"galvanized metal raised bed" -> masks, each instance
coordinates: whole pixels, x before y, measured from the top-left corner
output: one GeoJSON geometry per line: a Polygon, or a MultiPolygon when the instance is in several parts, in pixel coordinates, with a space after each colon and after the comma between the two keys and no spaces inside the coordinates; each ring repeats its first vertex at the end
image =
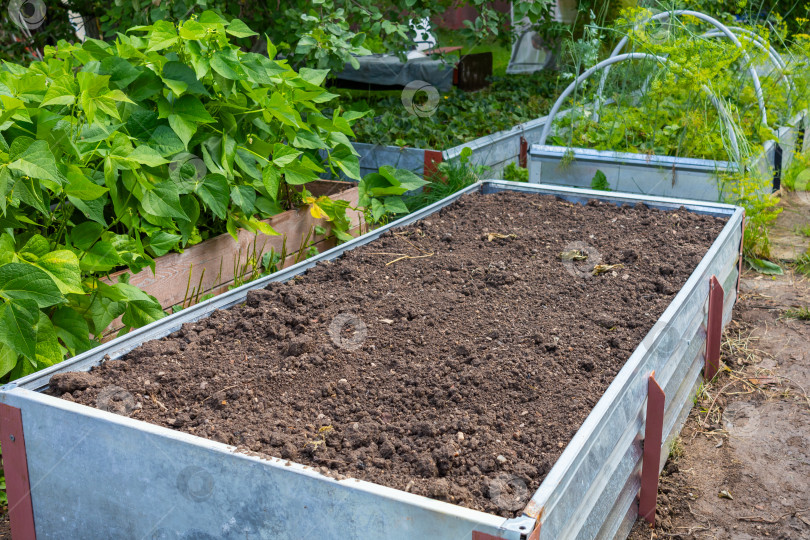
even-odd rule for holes
{"type": "Polygon", "coordinates": [[[0,388],[0,427],[13,528],[26,538],[58,538],[336,538],[556,539],[624,537],[635,520],[648,379],[653,370],[666,395],[661,463],[654,463],[655,474],[662,468],[670,439],[678,432],[691,406],[706,352],[710,279],[715,275],[725,292],[724,301],[713,305],[715,327],[710,336],[719,347],[719,321],[728,322],[735,300],[744,211],[728,205],[498,181],[484,181],[389,225],[277,273],[221,295],[107,343],[91,351],[0,388]],[[579,204],[591,199],[670,210],[684,206],[691,211],[728,218],[727,224],[679,293],[624,365],[518,518],[507,519],[362,481],[331,479],[313,469],[279,459],[264,459],[239,452],[234,447],[42,394],[54,373],[89,369],[106,358],[118,358],[148,340],[157,339],[213,312],[243,302],[248,291],[297,276],[317,263],[374,240],[389,229],[405,225],[432,214],[469,192],[491,193],[505,190],[555,195],[579,204]]]}
{"type": "Polygon", "coordinates": [[[420,176],[428,176],[438,162],[457,160],[465,147],[472,151],[471,163],[489,167],[488,174],[493,177],[502,176],[503,169],[514,161],[525,168],[529,145],[538,142],[547,118],[543,117],[513,127],[513,128],[482,137],[446,150],[438,150],[378,145],[363,143],[354,143],[354,147],[360,155],[360,163],[361,175],[377,171],[380,166],[387,165],[410,170],[420,176]]]}
{"type": "MultiPolygon", "coordinates": [[[[735,172],[738,168],[733,162],[576,148],[538,144],[530,147],[529,172],[529,182],[580,187],[589,187],[597,171],[604,173],[611,190],[630,193],[708,201],[721,201],[732,194],[731,190],[734,186],[729,183],[720,183],[718,174],[735,172]]],[[[750,170],[758,171],[762,178],[772,178],[778,145],[773,141],[767,141],[761,154],[750,163],[750,170]]],[[[770,193],[773,186],[769,183],[762,188],[762,193],[770,193]]]]}
{"type": "MultiPolygon", "coordinates": [[[[710,201],[721,201],[733,196],[733,184],[720,182],[721,175],[735,172],[738,168],[734,162],[609,151],[536,144],[531,146],[529,153],[529,182],[580,187],[590,187],[594,175],[599,171],[605,174],[611,190],[630,193],[710,201]]],[[[790,166],[795,152],[808,149],[807,131],[808,115],[804,111],[798,114],[776,132],[778,141],[767,141],[763,146],[763,151],[747,165],[762,178],[774,178],[773,182],[762,186],[763,195],[779,188],[781,172],[790,166]],[[802,149],[796,146],[800,133],[804,133],[802,149]]]]}

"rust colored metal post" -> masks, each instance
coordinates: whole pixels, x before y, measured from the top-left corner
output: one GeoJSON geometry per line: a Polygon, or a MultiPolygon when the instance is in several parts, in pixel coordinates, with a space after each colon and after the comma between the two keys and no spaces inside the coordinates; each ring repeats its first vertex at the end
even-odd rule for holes
{"type": "Polygon", "coordinates": [[[719,369],[721,340],[722,338],[722,322],[723,314],[724,292],[722,287],[714,274],[710,280],[710,286],[708,306],[708,313],[706,347],[704,373],[704,379],[711,380],[716,374],[719,369]]]}
{"type": "Polygon", "coordinates": [[[538,520],[535,527],[528,537],[528,540],[539,540],[541,529],[541,525],[538,520]]]}
{"type": "Polygon", "coordinates": [[[639,498],[639,516],[654,525],[657,500],[657,496],[659,477],[665,403],[665,396],[664,392],[655,380],[655,372],[653,371],[648,380],[648,393],[641,480],[641,488],[639,498]]]}
{"type": "Polygon", "coordinates": [[[528,142],[522,135],[520,138],[519,163],[520,168],[527,168],[528,152],[528,146],[529,148],[528,142]]]}
{"type": "Polygon", "coordinates": [[[504,540],[503,538],[485,533],[476,531],[472,531],[472,540],[504,540]]]}
{"type": "Polygon", "coordinates": [[[425,180],[436,174],[438,164],[443,161],[443,156],[441,151],[431,150],[425,150],[424,157],[424,166],[423,170],[425,180]]]}
{"type": "Polygon", "coordinates": [[[9,516],[12,535],[14,539],[34,540],[36,536],[29,480],[27,461],[20,409],[4,404],[0,404],[0,439],[2,446],[2,458],[5,477],[9,516]]]}

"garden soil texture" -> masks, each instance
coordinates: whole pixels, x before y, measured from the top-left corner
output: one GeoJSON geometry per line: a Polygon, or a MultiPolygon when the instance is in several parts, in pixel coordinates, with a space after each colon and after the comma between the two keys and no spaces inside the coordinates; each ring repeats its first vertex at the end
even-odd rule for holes
{"type": "Polygon", "coordinates": [[[196,322],[163,339],[145,343],[120,360],[106,361],[90,372],[54,375],[49,394],[232,445],[244,451],[310,465],[333,477],[353,477],[506,517],[518,514],[637,345],[678,292],[722,229],[724,220],[684,211],[661,212],[642,205],[632,208],[594,202],[581,206],[546,196],[507,192],[489,195],[469,194],[440,212],[351,251],[292,280],[248,293],[246,303],[196,322]],[[592,271],[595,263],[618,266],[596,276],[592,271]]]}

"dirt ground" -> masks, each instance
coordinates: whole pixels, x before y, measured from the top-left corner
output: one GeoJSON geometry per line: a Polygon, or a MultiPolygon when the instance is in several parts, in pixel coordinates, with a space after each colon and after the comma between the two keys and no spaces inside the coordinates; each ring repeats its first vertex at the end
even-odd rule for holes
{"type": "Polygon", "coordinates": [[[741,295],[723,346],[723,360],[729,369],[704,388],[697,406],[692,412],[661,479],[656,529],[652,531],[646,523],[638,522],[629,538],[636,540],[657,538],[740,539],[760,538],[799,539],[810,538],[810,403],[807,392],[810,388],[810,323],[785,316],[786,309],[810,305],[810,284],[805,276],[789,274],[773,278],[748,273],[741,284],[741,295]]]}
{"type": "Polygon", "coordinates": [[[793,261],[802,256],[807,250],[809,239],[800,233],[798,229],[807,225],[810,220],[810,192],[803,191],[799,192],[784,192],[780,198],[780,205],[782,212],[772,227],[769,234],[771,241],[771,255],[776,259],[787,261],[793,261]]]}
{"type": "Polygon", "coordinates": [[[789,263],[810,250],[810,239],[798,230],[810,222],[810,197],[805,193],[782,193],[780,205],[783,210],[770,232],[773,257],[783,261],[787,275],[771,277],[748,272],[743,275],[741,294],[723,345],[723,359],[728,368],[704,389],[681,434],[680,443],[672,454],[661,479],[656,530],[652,530],[646,523],[638,522],[630,536],[632,540],[657,538],[742,539],[757,538],[810,539],[810,340],[810,322],[789,317],[789,309],[810,308],[810,279],[789,269],[789,263]]]}

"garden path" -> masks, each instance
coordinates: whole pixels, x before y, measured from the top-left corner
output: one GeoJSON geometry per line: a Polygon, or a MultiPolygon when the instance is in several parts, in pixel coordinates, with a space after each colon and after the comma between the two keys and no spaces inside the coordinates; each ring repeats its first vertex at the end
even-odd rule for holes
{"type": "Polygon", "coordinates": [[[666,467],[660,484],[656,530],[638,521],[630,537],[635,540],[658,538],[679,538],[746,539],[759,538],[810,539],[810,398],[810,322],[787,317],[787,310],[810,306],[810,282],[806,277],[789,271],[783,276],[745,275],[741,285],[741,297],[735,309],[734,319],[727,330],[723,347],[723,360],[728,369],[702,390],[666,467]]]}
{"type": "Polygon", "coordinates": [[[810,249],[810,237],[806,234],[810,234],[810,191],[791,191],[783,194],[780,200],[780,206],[783,210],[772,227],[770,234],[772,245],[772,254],[775,259],[793,261],[800,257],[810,249]],[[800,228],[806,228],[805,233],[800,232],[800,228]]]}

